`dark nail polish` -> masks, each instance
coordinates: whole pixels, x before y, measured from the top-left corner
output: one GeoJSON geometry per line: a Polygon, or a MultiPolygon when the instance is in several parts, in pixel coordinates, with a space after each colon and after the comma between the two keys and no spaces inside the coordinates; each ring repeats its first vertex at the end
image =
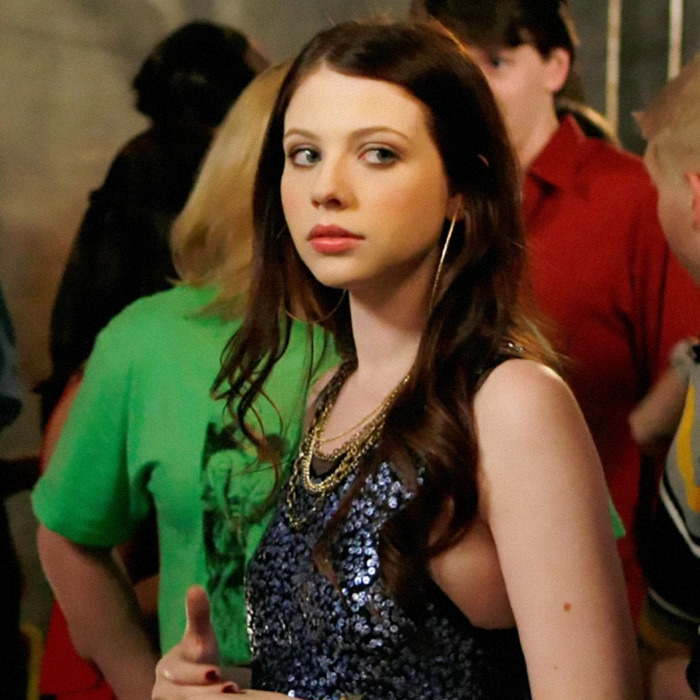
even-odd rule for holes
{"type": "Polygon", "coordinates": [[[215,669],[210,669],[212,670],[207,671],[205,675],[205,679],[209,682],[218,682],[222,681],[218,673],[215,669]]]}
{"type": "Polygon", "coordinates": [[[224,686],[223,685],[221,693],[231,694],[235,694],[239,693],[239,690],[236,685],[232,684],[228,684],[224,686]]]}

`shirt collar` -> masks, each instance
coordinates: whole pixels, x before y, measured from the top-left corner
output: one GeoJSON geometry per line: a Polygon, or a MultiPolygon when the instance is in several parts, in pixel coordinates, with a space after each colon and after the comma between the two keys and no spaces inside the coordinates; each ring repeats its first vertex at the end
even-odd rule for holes
{"type": "Polygon", "coordinates": [[[528,174],[559,189],[565,189],[573,184],[576,176],[577,159],[575,156],[579,151],[586,138],[575,120],[570,114],[562,119],[560,126],[549,141],[542,152],[538,155],[529,168],[528,174]]]}

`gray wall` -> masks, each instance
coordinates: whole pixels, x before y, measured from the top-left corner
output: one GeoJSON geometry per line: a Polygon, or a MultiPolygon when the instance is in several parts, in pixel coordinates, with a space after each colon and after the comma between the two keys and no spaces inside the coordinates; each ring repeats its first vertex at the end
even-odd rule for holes
{"type": "MultiPolygon", "coordinates": [[[[155,41],[183,22],[199,16],[231,24],[254,36],[275,61],[293,54],[312,33],[334,21],[367,14],[387,12],[399,17],[406,15],[409,0],[146,0],[2,0],[0,7],[0,245],[0,280],[17,327],[22,376],[26,392],[26,406],[19,421],[0,436],[0,454],[16,454],[34,451],[39,443],[38,402],[29,389],[49,372],[47,346],[49,312],[70,244],[81,217],[89,190],[99,185],[116,150],[146,123],[133,109],[128,82],[155,41]]],[[[668,25],[668,0],[625,0],[623,11],[620,133],[626,146],[638,152],[643,146],[631,116],[665,81],[668,25]]],[[[607,0],[569,0],[582,40],[583,83],[588,99],[599,111],[605,111],[605,80],[607,0]]],[[[692,56],[700,47],[700,1],[686,0],[685,57],[692,56]]]]}

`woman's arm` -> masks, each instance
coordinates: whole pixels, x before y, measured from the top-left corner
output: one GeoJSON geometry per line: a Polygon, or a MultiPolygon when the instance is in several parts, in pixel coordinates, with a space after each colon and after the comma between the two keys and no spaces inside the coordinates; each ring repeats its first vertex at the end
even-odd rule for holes
{"type": "Polygon", "coordinates": [[[66,618],[73,643],[78,653],[98,666],[120,700],[147,700],[151,694],[157,657],[149,642],[135,596],[128,578],[114,559],[109,549],[83,547],[39,524],[38,544],[42,565],[66,618]]]}
{"type": "Polygon", "coordinates": [[[475,413],[480,450],[480,514],[492,535],[508,597],[524,651],[533,697],[537,700],[608,698],[631,700],[641,697],[635,642],[621,568],[610,524],[606,488],[601,464],[577,404],[565,383],[547,368],[526,360],[511,360],[494,369],[475,399],[475,413]]]}

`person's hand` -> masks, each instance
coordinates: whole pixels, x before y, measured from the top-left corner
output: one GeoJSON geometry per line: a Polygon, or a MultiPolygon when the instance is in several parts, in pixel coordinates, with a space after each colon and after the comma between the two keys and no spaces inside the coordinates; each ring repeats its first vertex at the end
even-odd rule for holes
{"type": "Polygon", "coordinates": [[[199,586],[193,586],[188,590],[186,600],[187,624],[183,639],[159,661],[156,668],[156,679],[152,694],[152,700],[186,700],[219,696],[223,693],[235,694],[243,692],[235,682],[224,680],[219,665],[219,652],[215,633],[210,618],[210,606],[205,590],[199,586]]]}

